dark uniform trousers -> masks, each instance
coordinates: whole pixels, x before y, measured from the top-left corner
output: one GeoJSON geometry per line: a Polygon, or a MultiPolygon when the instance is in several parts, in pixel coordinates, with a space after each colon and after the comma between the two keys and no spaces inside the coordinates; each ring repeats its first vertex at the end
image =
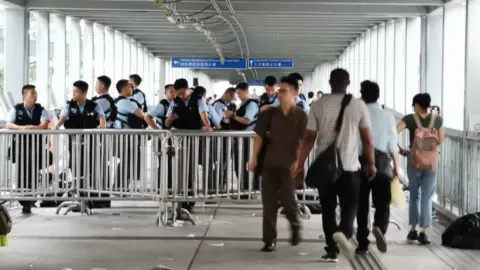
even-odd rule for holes
{"type": "Polygon", "coordinates": [[[285,215],[290,223],[290,227],[292,231],[299,231],[301,226],[300,223],[294,193],[294,181],[292,180],[290,168],[270,166],[265,166],[262,175],[262,195],[261,193],[263,208],[263,241],[266,243],[275,243],[277,239],[277,220],[278,202],[280,201],[285,211],[285,215]]]}
{"type": "Polygon", "coordinates": [[[370,190],[372,193],[372,200],[375,208],[374,221],[374,226],[379,227],[383,234],[385,234],[389,224],[391,196],[391,178],[383,174],[377,173],[376,177],[370,182],[367,177],[362,176],[361,183],[357,217],[357,239],[360,246],[365,247],[370,244],[368,237],[370,232],[368,228],[370,201],[370,190]]]}
{"type": "Polygon", "coordinates": [[[320,202],[323,210],[322,217],[322,221],[327,247],[324,249],[328,252],[338,252],[338,248],[333,239],[333,234],[336,232],[343,232],[347,239],[351,238],[354,232],[354,221],[357,214],[358,204],[358,199],[360,188],[360,179],[359,172],[344,172],[335,183],[325,184],[324,190],[321,193],[320,202]],[[340,206],[340,224],[337,225],[336,209],[337,207],[337,195],[340,206]]]}

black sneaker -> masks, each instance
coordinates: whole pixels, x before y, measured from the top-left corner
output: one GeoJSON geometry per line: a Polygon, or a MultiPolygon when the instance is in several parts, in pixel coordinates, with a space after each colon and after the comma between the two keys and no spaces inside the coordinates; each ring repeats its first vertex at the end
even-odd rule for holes
{"type": "Polygon", "coordinates": [[[301,241],[301,236],[299,231],[298,230],[294,230],[291,235],[290,244],[293,246],[298,246],[301,241]]]}
{"type": "Polygon", "coordinates": [[[274,252],[276,249],[276,244],[274,243],[266,243],[262,249],[261,248],[261,252],[274,252]]]}
{"type": "Polygon", "coordinates": [[[418,232],[416,230],[412,230],[408,233],[407,238],[407,240],[411,242],[416,241],[419,239],[418,232]]]}
{"type": "Polygon", "coordinates": [[[326,254],[321,257],[321,261],[323,262],[327,262],[336,263],[338,262],[338,254],[336,253],[328,253],[326,254]]]}
{"type": "Polygon", "coordinates": [[[419,235],[418,240],[420,244],[425,245],[429,245],[431,242],[428,236],[423,232],[422,231],[419,235]]]}

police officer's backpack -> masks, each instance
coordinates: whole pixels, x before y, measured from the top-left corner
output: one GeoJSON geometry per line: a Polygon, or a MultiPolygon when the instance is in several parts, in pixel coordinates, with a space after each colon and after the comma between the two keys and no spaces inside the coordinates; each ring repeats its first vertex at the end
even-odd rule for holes
{"type": "Polygon", "coordinates": [[[13,223],[10,215],[9,214],[7,209],[1,204],[0,205],[0,236],[3,235],[7,235],[11,232],[13,223]]]}

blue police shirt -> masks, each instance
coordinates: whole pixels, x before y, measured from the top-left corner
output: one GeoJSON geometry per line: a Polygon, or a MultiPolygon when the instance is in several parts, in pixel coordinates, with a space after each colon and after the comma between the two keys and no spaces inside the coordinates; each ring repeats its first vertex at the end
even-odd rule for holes
{"type": "Polygon", "coordinates": [[[143,92],[138,92],[136,93],[131,97],[135,100],[140,104],[143,105],[145,103],[145,99],[143,94],[141,93],[143,92]]]}
{"type": "Polygon", "coordinates": [[[212,125],[215,126],[220,125],[220,123],[222,119],[217,113],[215,107],[211,105],[207,105],[209,110],[208,113],[209,120],[210,120],[212,125]]]}
{"type": "MultiPolygon", "coordinates": [[[[100,98],[102,96],[107,94],[103,94],[98,96],[99,98],[95,102],[100,105],[104,113],[106,118],[109,118],[111,113],[110,108],[111,110],[111,105],[109,101],[108,100],[104,98],[100,98]]],[[[109,126],[109,124],[111,123],[107,122],[107,126],[109,126]]]]}
{"type": "Polygon", "coordinates": [[[115,127],[120,129],[125,128],[123,129],[127,129],[131,128],[125,123],[128,122],[128,116],[125,115],[130,115],[135,114],[136,110],[139,109],[138,105],[132,100],[128,98],[124,99],[119,100],[116,104],[117,108],[117,118],[115,122],[115,127]],[[123,122],[119,121],[122,120],[123,122]]]}
{"type": "MultiPolygon", "coordinates": [[[[163,123],[162,122],[162,118],[166,116],[167,111],[164,106],[160,103],[156,105],[148,114],[149,115],[157,120],[157,124],[158,128],[162,128],[163,123]]],[[[171,101],[170,104],[172,103],[171,101]]]]}
{"type": "MultiPolygon", "coordinates": [[[[70,104],[67,102],[64,108],[63,107],[60,116],[68,118],[69,117],[70,109],[70,104]]],[[[105,116],[104,112],[102,108],[99,104],[100,103],[95,102],[96,105],[94,109],[98,116],[98,118],[104,116],[105,116]]],[[[85,108],[85,103],[82,104],[78,103],[77,104],[81,114],[83,112],[85,108]]]]}
{"type": "MultiPolygon", "coordinates": [[[[295,97],[295,104],[302,103],[303,110],[308,114],[309,112],[309,107],[308,102],[302,99],[298,96],[295,97]]],[[[273,107],[279,107],[280,105],[280,100],[277,98],[274,103],[269,106],[273,107]]]]}
{"type": "MultiPolygon", "coordinates": [[[[252,102],[251,102],[246,106],[245,111],[245,115],[242,117],[252,121],[256,121],[258,117],[259,111],[259,107],[256,103],[252,102]]],[[[252,125],[251,125],[244,130],[248,131],[252,131],[255,127],[255,124],[254,124],[252,125]]],[[[245,103],[243,102],[240,104],[242,105],[245,103]]]]}
{"type": "MultiPolygon", "coordinates": [[[[7,116],[6,122],[13,123],[15,122],[16,118],[16,109],[13,107],[9,112],[7,116]]],[[[48,114],[45,108],[43,108],[41,114],[40,120],[41,122],[50,120],[49,119],[48,116],[48,114]]],[[[32,118],[35,107],[33,107],[30,111],[25,105],[25,111],[26,111],[29,118],[32,118]]]]}
{"type": "Polygon", "coordinates": [[[229,110],[228,109],[228,103],[224,104],[223,102],[219,101],[218,101],[213,105],[217,114],[222,118],[223,118],[225,111],[229,110]]]}

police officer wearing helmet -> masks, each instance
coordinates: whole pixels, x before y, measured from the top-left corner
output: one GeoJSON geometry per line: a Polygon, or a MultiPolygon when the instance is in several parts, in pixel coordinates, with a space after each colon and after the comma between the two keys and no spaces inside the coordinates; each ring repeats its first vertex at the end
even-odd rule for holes
{"type": "Polygon", "coordinates": [[[138,89],[138,87],[141,83],[142,82],[142,78],[137,74],[133,74],[129,76],[129,82],[133,87],[133,97],[132,97],[141,107],[144,113],[148,112],[148,108],[146,98],[146,96],[142,90],[138,89]]]}
{"type": "MultiPolygon", "coordinates": [[[[139,178],[141,173],[140,163],[141,157],[141,144],[137,141],[133,141],[130,135],[123,137],[123,141],[117,141],[115,148],[117,157],[120,157],[121,163],[117,170],[116,179],[116,188],[124,190],[128,188],[131,180],[135,180],[139,178]],[[131,168],[132,162],[133,160],[136,170],[132,171],[131,168]]],[[[119,129],[144,129],[144,114],[142,109],[133,98],[133,87],[128,80],[122,79],[117,82],[116,86],[119,96],[115,101],[117,108],[117,117],[115,123],[115,127],[119,129]]]]}
{"type": "Polygon", "coordinates": [[[274,103],[277,99],[276,89],[275,89],[277,85],[277,80],[275,77],[271,76],[267,76],[265,79],[265,88],[266,92],[261,95],[260,98],[260,107],[262,107],[266,105],[270,105],[274,103]]]}
{"type": "MultiPolygon", "coordinates": [[[[89,86],[85,81],[76,81],[73,85],[73,98],[67,102],[60,115],[60,118],[56,126],[58,130],[63,124],[66,129],[85,129],[106,128],[106,122],[105,115],[101,106],[97,103],[87,98],[87,94],[89,86]]],[[[96,141],[94,135],[81,135],[77,141],[77,135],[71,135],[69,138],[69,167],[74,175],[80,173],[76,178],[81,179],[79,188],[85,188],[85,181],[83,177],[87,167],[90,171],[85,173],[91,177],[88,181],[92,187],[94,167],[98,158],[94,155],[95,143],[96,141]],[[80,164],[80,168],[73,168],[73,162],[75,159],[75,164],[80,164]],[[90,163],[85,162],[85,155],[88,155],[87,159],[90,163]]],[[[93,202],[88,205],[93,208],[93,202]]]]}
{"type": "Polygon", "coordinates": [[[176,93],[174,88],[172,84],[165,85],[165,96],[166,98],[161,100],[150,112],[145,115],[145,120],[149,126],[153,129],[167,129],[165,125],[167,111],[171,103],[176,97],[176,93]],[[154,117],[157,120],[154,123],[154,117]]]}
{"type": "Polygon", "coordinates": [[[92,100],[98,103],[102,108],[104,112],[106,119],[106,125],[109,129],[114,127],[114,122],[116,117],[117,109],[115,105],[115,101],[108,92],[112,82],[110,78],[104,75],[97,78],[95,89],[97,94],[92,100]]]}
{"type": "MultiPolygon", "coordinates": [[[[298,81],[299,89],[299,95],[295,97],[295,102],[297,106],[298,107],[308,114],[309,112],[309,105],[305,98],[303,98],[300,96],[302,92],[303,82],[303,77],[298,73],[292,73],[287,76],[294,78],[298,81]]],[[[276,99],[273,104],[267,105],[268,106],[263,106],[261,109],[262,112],[269,109],[271,107],[279,107],[280,103],[278,99],[276,99]]]]}
{"type": "MultiPolygon", "coordinates": [[[[236,113],[226,112],[225,115],[230,118],[231,128],[232,130],[243,131],[252,131],[254,127],[259,114],[259,105],[257,100],[249,97],[249,85],[245,81],[236,85],[236,94],[242,103],[236,113]]],[[[243,158],[240,162],[239,158],[240,146],[239,139],[235,140],[234,154],[237,176],[238,179],[243,179],[243,186],[246,191],[249,187],[248,182],[249,174],[247,170],[247,165],[250,154],[249,153],[250,138],[243,138],[243,158]]],[[[257,189],[259,185],[257,177],[255,177],[253,189],[257,189]]]]}
{"type": "MultiPolygon", "coordinates": [[[[17,188],[24,189],[29,189],[34,188],[37,181],[36,173],[40,170],[49,166],[50,161],[45,162],[48,164],[43,164],[43,156],[46,149],[42,140],[42,136],[28,135],[23,134],[14,137],[10,150],[10,154],[13,163],[17,163],[17,188]],[[17,162],[17,155],[21,160],[17,162]]],[[[48,129],[49,122],[48,113],[41,105],[37,103],[37,93],[34,85],[26,85],[22,87],[23,102],[16,105],[11,109],[6,120],[6,127],[10,130],[31,130],[48,129]]],[[[18,201],[23,206],[22,213],[26,214],[30,214],[33,201],[18,201]]],[[[52,156],[48,155],[50,160],[52,156]]]]}

